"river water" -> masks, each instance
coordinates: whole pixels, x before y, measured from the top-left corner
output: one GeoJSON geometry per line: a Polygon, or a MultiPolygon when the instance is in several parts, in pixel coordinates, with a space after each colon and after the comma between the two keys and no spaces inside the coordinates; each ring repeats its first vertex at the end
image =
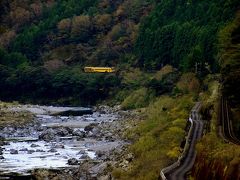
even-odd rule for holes
{"type": "Polygon", "coordinates": [[[0,175],[16,173],[23,175],[30,174],[32,169],[39,168],[49,168],[53,169],[60,168],[64,168],[78,165],[82,160],[89,159],[97,159],[96,152],[99,151],[109,151],[114,148],[115,148],[121,144],[121,140],[114,140],[105,133],[101,127],[101,124],[110,123],[119,119],[119,115],[116,113],[107,111],[97,111],[90,114],[79,116],[57,116],[52,114],[68,110],[70,108],[46,106],[34,106],[22,106],[11,110],[16,111],[27,110],[35,114],[36,119],[35,122],[25,127],[14,128],[12,127],[6,127],[0,131],[0,136],[5,138],[7,142],[6,145],[2,146],[2,159],[0,159],[0,175]]]}

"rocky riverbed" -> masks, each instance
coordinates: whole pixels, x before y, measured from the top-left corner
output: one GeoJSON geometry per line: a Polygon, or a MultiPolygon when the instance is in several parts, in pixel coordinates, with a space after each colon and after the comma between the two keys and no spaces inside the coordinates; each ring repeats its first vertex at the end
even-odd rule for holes
{"type": "MultiPolygon", "coordinates": [[[[38,179],[47,178],[51,179],[56,178],[78,179],[81,177],[87,179],[93,179],[100,177],[110,179],[108,169],[113,167],[115,163],[120,161],[121,154],[128,143],[121,138],[123,133],[128,126],[124,120],[132,113],[123,111],[118,107],[111,108],[106,106],[100,106],[94,109],[78,108],[55,107],[47,106],[20,105],[15,107],[10,107],[9,110],[13,112],[28,111],[35,115],[34,121],[26,125],[16,126],[9,125],[0,129],[0,136],[5,142],[1,144],[0,151],[0,177],[26,176],[30,178],[33,176],[38,179]]],[[[128,159],[134,158],[129,154],[128,159]]]]}

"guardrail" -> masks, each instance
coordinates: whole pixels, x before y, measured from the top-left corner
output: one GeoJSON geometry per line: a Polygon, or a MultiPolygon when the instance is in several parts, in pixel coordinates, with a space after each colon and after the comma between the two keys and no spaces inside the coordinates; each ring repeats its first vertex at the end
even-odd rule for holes
{"type": "Polygon", "coordinates": [[[201,107],[201,103],[199,102],[197,102],[192,109],[191,112],[190,116],[188,120],[191,124],[190,128],[188,132],[188,134],[186,138],[186,142],[184,148],[183,153],[179,156],[177,161],[171,165],[162,169],[160,173],[161,178],[164,180],[166,180],[167,179],[166,174],[168,174],[175,169],[176,169],[181,166],[182,163],[186,158],[190,150],[191,144],[194,141],[193,136],[194,132],[193,131],[195,125],[196,127],[196,122],[194,121],[197,121],[201,119],[198,113],[199,113],[201,107]]]}
{"type": "Polygon", "coordinates": [[[190,142],[189,140],[193,132],[193,122],[191,118],[191,116],[188,120],[191,124],[190,128],[188,132],[188,134],[186,140],[186,141],[183,152],[179,157],[177,161],[171,165],[162,169],[160,173],[160,175],[162,179],[163,180],[167,180],[166,176],[164,175],[170,172],[179,166],[180,166],[182,159],[184,159],[186,156],[190,146],[189,142],[190,142]]]}

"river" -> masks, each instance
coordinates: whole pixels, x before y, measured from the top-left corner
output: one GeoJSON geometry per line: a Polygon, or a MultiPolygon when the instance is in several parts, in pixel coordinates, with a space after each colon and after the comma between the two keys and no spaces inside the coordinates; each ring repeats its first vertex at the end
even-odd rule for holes
{"type": "Polygon", "coordinates": [[[103,160],[103,154],[106,154],[113,150],[122,146],[126,142],[121,141],[117,135],[110,131],[112,123],[122,119],[117,110],[113,111],[110,108],[106,107],[96,110],[91,113],[90,109],[82,108],[57,107],[47,106],[23,105],[10,109],[14,112],[15,111],[27,110],[34,114],[35,118],[34,122],[23,127],[4,127],[0,132],[0,136],[5,138],[5,145],[1,147],[2,151],[2,155],[0,157],[0,176],[7,176],[12,174],[27,175],[31,174],[32,170],[42,168],[56,169],[63,168],[70,168],[78,165],[83,161],[87,159],[96,160],[103,160]],[[76,111],[83,112],[87,112],[88,114],[79,115],[76,111]],[[73,115],[68,113],[72,110],[74,111],[73,115]]]}

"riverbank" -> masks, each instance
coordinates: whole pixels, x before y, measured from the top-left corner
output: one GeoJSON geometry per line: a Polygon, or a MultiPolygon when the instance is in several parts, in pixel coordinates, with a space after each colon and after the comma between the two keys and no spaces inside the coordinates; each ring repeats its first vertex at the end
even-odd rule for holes
{"type": "MultiPolygon", "coordinates": [[[[101,106],[93,108],[93,113],[81,116],[70,116],[52,115],[53,109],[63,111],[65,107],[54,107],[26,105],[8,105],[7,109],[14,113],[30,112],[33,121],[26,122],[25,126],[18,126],[16,121],[1,127],[1,136],[5,138],[8,142],[2,145],[2,157],[0,169],[1,174],[10,175],[14,173],[30,175],[37,179],[48,178],[56,178],[65,177],[69,179],[77,177],[90,178],[102,177],[106,178],[110,176],[110,172],[114,168],[116,164],[121,164],[124,168],[127,164],[122,154],[126,154],[126,146],[130,143],[124,139],[124,134],[127,129],[131,128],[131,119],[137,119],[137,112],[129,111],[122,111],[119,106],[111,107],[105,106],[101,106]],[[33,161],[39,163],[34,165],[33,161]]],[[[132,158],[132,154],[127,154],[127,159],[132,158]]]]}
{"type": "MultiPolygon", "coordinates": [[[[2,132],[2,129],[8,127],[14,128],[17,127],[21,127],[31,123],[34,121],[34,116],[31,112],[25,111],[23,111],[19,112],[8,109],[20,105],[17,103],[9,103],[1,102],[0,100],[0,132],[2,132]]],[[[0,135],[0,159],[4,158],[3,157],[2,154],[2,150],[1,146],[5,145],[6,143],[4,137],[0,135]]]]}
{"type": "Polygon", "coordinates": [[[19,104],[15,102],[16,103],[9,103],[1,102],[0,100],[0,128],[8,126],[12,126],[13,127],[18,126],[22,126],[26,124],[31,123],[34,119],[34,115],[29,111],[24,110],[20,111],[14,111],[10,108],[19,106],[19,104]]]}

